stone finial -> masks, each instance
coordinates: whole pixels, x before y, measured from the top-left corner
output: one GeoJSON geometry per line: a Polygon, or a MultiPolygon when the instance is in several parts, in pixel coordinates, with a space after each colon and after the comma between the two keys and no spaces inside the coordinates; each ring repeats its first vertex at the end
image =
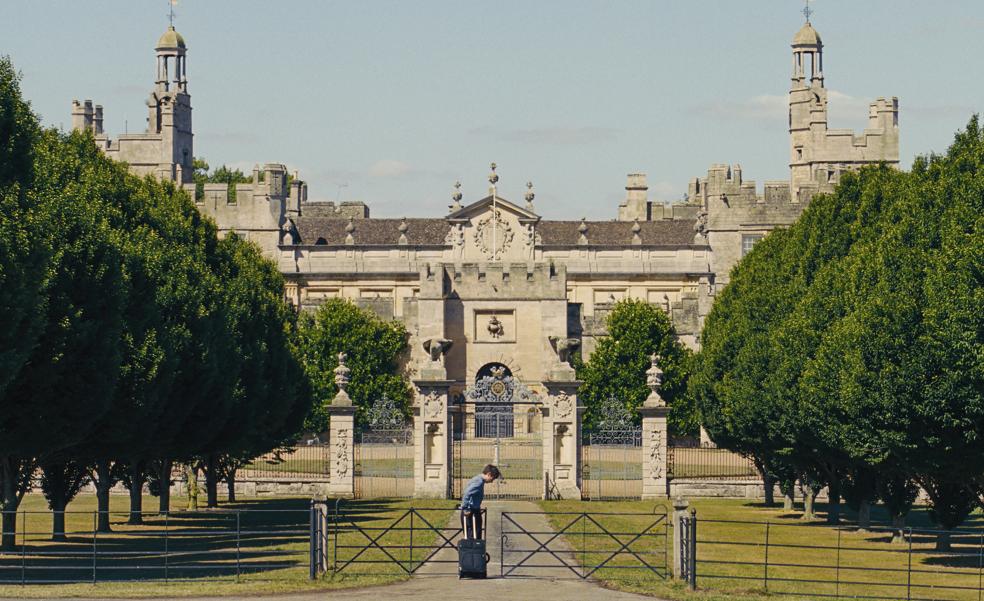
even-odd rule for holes
{"type": "Polygon", "coordinates": [[[524,196],[526,203],[526,209],[533,212],[533,201],[535,197],[535,194],[533,190],[533,185],[531,181],[527,181],[527,191],[524,196]]]}
{"type": "Polygon", "coordinates": [[[343,391],[350,381],[350,376],[351,370],[346,366],[347,354],[341,351],[337,356],[338,364],[334,370],[334,379],[336,386],[343,391]]]}
{"type": "Polygon", "coordinates": [[[583,245],[588,244],[588,240],[586,235],[588,228],[585,217],[582,217],[580,224],[578,228],[579,235],[578,244],[583,245]]]}
{"type": "Polygon", "coordinates": [[[641,245],[642,240],[640,234],[641,230],[641,226],[637,217],[631,229],[633,234],[632,241],[632,245],[641,245]]]}
{"type": "Polygon", "coordinates": [[[661,358],[658,354],[654,353],[650,356],[651,366],[646,372],[647,378],[647,386],[650,388],[651,392],[643,406],[652,407],[661,407],[666,405],[659,392],[664,380],[664,373],[659,366],[661,358]]]}
{"type": "Polygon", "coordinates": [[[406,233],[408,230],[408,225],[405,217],[404,217],[398,227],[400,235],[398,242],[398,244],[403,245],[408,245],[408,239],[406,233]]]}
{"type": "Polygon", "coordinates": [[[349,217],[349,221],[345,228],[346,233],[347,233],[345,241],[347,245],[354,245],[354,238],[353,234],[355,230],[354,218],[349,217]]]}
{"type": "Polygon", "coordinates": [[[706,211],[702,211],[697,214],[694,226],[695,236],[694,243],[707,243],[708,221],[708,214],[706,211]]]}
{"type": "Polygon", "coordinates": [[[461,201],[462,197],[461,188],[461,181],[455,181],[454,186],[454,190],[452,194],[452,203],[449,207],[450,212],[456,212],[462,208],[461,201]]]}
{"type": "Polygon", "coordinates": [[[334,370],[334,381],[338,389],[338,391],[331,404],[334,406],[351,406],[352,402],[345,389],[349,383],[351,370],[346,366],[347,354],[341,351],[337,356],[338,364],[334,370]]]}

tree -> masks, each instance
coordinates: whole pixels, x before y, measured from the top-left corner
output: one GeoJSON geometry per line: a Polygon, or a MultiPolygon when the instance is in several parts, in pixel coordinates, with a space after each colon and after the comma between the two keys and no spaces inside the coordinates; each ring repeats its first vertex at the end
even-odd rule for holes
{"type": "Polygon", "coordinates": [[[224,164],[210,173],[210,166],[204,158],[195,158],[193,162],[193,180],[196,185],[195,198],[201,198],[204,193],[204,184],[209,183],[219,183],[228,185],[227,198],[229,202],[236,202],[236,184],[253,182],[252,177],[248,176],[238,169],[230,169],[224,164]]]}
{"type": "MultiPolygon", "coordinates": [[[[4,328],[0,328],[0,421],[11,408],[5,392],[30,357],[44,328],[46,292],[51,275],[52,252],[44,207],[34,206],[29,195],[35,179],[35,149],[41,134],[38,120],[22,97],[19,88],[19,78],[8,57],[0,57],[0,313],[4,321],[4,328]]],[[[35,465],[33,457],[26,456],[16,445],[0,444],[0,507],[3,535],[0,548],[11,549],[14,543],[13,534],[17,507],[29,488],[35,465]]]]}
{"type": "Polygon", "coordinates": [[[671,430],[678,434],[697,434],[699,425],[692,403],[686,403],[686,387],[692,353],[677,340],[675,331],[666,313],[657,306],[641,300],[627,299],[615,304],[606,321],[609,335],[601,340],[587,363],[578,363],[578,378],[584,382],[579,391],[579,395],[586,405],[585,426],[593,426],[603,417],[599,412],[607,399],[614,398],[620,400],[634,415],[650,393],[646,383],[646,371],[651,365],[650,356],[654,353],[660,355],[660,366],[665,375],[661,395],[669,405],[671,430]]]}
{"type": "Polygon", "coordinates": [[[934,517],[945,530],[958,526],[979,501],[981,476],[978,459],[984,455],[984,405],[982,375],[982,297],[984,165],[984,138],[975,116],[944,156],[918,159],[909,173],[873,166],[845,177],[832,195],[816,197],[789,231],[772,233],[739,264],[706,321],[699,367],[693,382],[709,430],[722,445],[786,462],[809,481],[828,485],[833,500],[843,491],[849,503],[858,507],[863,527],[868,504],[881,497],[897,521],[912,503],[912,480],[919,482],[930,497],[934,517]],[[746,356],[759,357],[754,363],[743,362],[746,356]]]}
{"type": "Polygon", "coordinates": [[[74,499],[90,479],[90,470],[88,466],[71,459],[53,459],[43,462],[41,466],[41,489],[53,514],[52,541],[66,541],[65,526],[65,510],[69,502],[74,499]]]}
{"type": "Polygon", "coordinates": [[[224,424],[217,429],[203,450],[202,463],[205,469],[208,507],[217,506],[217,484],[222,478],[228,481],[231,501],[235,494],[235,475],[237,468],[256,456],[294,440],[311,408],[311,398],[305,376],[296,355],[292,340],[296,330],[296,316],[283,297],[284,280],[274,263],[264,258],[257,246],[233,234],[220,241],[216,248],[218,272],[224,297],[222,304],[232,345],[226,368],[236,373],[231,409],[224,424]]]}
{"type": "Polygon", "coordinates": [[[327,428],[328,418],[326,408],[337,392],[333,371],[338,364],[337,355],[343,352],[348,355],[347,365],[351,370],[351,382],[346,390],[358,409],[356,415],[357,422],[365,422],[366,411],[373,401],[385,395],[407,411],[409,410],[410,391],[406,379],[399,372],[398,358],[407,348],[408,333],[402,323],[388,322],[344,299],[330,299],[313,312],[300,314],[298,340],[300,355],[316,401],[304,424],[305,430],[322,432],[327,428]]]}

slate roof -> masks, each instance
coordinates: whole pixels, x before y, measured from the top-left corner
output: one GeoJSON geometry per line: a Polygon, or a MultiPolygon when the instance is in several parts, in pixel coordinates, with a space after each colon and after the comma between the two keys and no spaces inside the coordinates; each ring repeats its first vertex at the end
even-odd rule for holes
{"type": "MultiPolygon", "coordinates": [[[[694,226],[695,220],[661,220],[649,222],[639,222],[641,243],[645,245],[684,245],[691,244],[695,234],[694,226]]],[[[585,235],[589,245],[630,245],[633,238],[632,228],[635,222],[621,221],[585,221],[587,228],[585,235]]],[[[558,246],[577,245],[580,235],[579,228],[582,221],[542,221],[536,226],[544,246],[558,246]]]]}
{"type": "MultiPolygon", "coordinates": [[[[347,235],[346,228],[349,222],[347,219],[304,215],[297,219],[296,226],[303,245],[315,245],[320,237],[324,239],[323,244],[344,244],[347,235]]],[[[399,226],[404,219],[369,218],[352,220],[355,229],[352,233],[355,245],[396,245],[400,237],[399,226]]],[[[407,228],[406,235],[409,245],[443,245],[448,231],[448,223],[442,218],[406,218],[407,228]]]]}
{"type": "MultiPolygon", "coordinates": [[[[321,244],[338,245],[345,243],[348,220],[343,218],[304,215],[297,219],[296,225],[301,245],[316,245],[321,238],[321,244]]],[[[639,222],[642,245],[655,245],[678,246],[692,244],[694,236],[694,220],[663,220],[651,222],[639,222]]],[[[352,234],[355,246],[392,246],[398,243],[400,236],[399,226],[404,219],[377,218],[353,219],[354,230],[352,234]]],[[[634,222],[606,221],[586,221],[587,229],[585,233],[589,246],[628,246],[632,243],[634,222]]],[[[407,218],[406,237],[410,246],[444,245],[449,228],[448,222],[443,218],[407,218]]],[[[536,226],[543,246],[577,246],[581,221],[555,221],[541,220],[536,226]]]]}

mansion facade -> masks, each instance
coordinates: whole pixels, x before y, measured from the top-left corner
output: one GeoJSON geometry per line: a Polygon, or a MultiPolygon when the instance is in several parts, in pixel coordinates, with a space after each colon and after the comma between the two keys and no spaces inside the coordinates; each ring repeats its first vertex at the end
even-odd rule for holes
{"type": "Polygon", "coordinates": [[[767,231],[793,223],[814,194],[831,191],[842,173],[873,163],[899,164],[898,100],[882,97],[870,104],[868,126],[862,133],[829,128],[821,37],[808,21],[793,37],[789,101],[790,179],[762,185],[744,179],[740,166],[712,165],[704,176],[691,180],[685,202],[666,204],[649,199],[646,174],[628,174],[624,203],[612,207],[613,221],[549,220],[538,215],[532,185],[522,200],[500,197],[493,164],[487,194],[467,201],[456,186],[447,214],[403,218],[374,218],[364,203],[308,202],[306,183],[279,163],[255,167],[251,184],[208,184],[197,190],[192,180],[193,156],[192,110],[186,71],[186,42],[172,25],[157,42],[155,82],[147,101],[147,132],[110,138],[103,130],[103,109],[89,101],[72,101],[72,127],[92,131],[99,147],[140,174],[151,174],[183,185],[203,213],[213,218],[222,232],[236,232],[258,244],[287,277],[286,296],[298,308],[315,307],[329,298],[341,297],[405,323],[412,336],[408,370],[412,378],[438,377],[458,393],[492,368],[532,384],[573,379],[568,362],[569,353],[578,346],[587,357],[605,331],[605,318],[614,303],[625,298],[643,299],[666,310],[683,342],[696,349],[702,324],[732,267],[767,231]]]}

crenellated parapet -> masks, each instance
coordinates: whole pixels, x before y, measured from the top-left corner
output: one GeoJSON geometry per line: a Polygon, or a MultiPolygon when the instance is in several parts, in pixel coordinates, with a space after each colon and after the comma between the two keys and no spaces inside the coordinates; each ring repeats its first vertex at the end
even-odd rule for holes
{"type": "Polygon", "coordinates": [[[567,275],[565,266],[548,263],[536,263],[531,266],[525,263],[499,264],[464,263],[460,265],[448,264],[427,266],[421,273],[420,298],[445,298],[453,289],[460,298],[494,298],[498,300],[549,299],[567,299],[567,275]]]}

